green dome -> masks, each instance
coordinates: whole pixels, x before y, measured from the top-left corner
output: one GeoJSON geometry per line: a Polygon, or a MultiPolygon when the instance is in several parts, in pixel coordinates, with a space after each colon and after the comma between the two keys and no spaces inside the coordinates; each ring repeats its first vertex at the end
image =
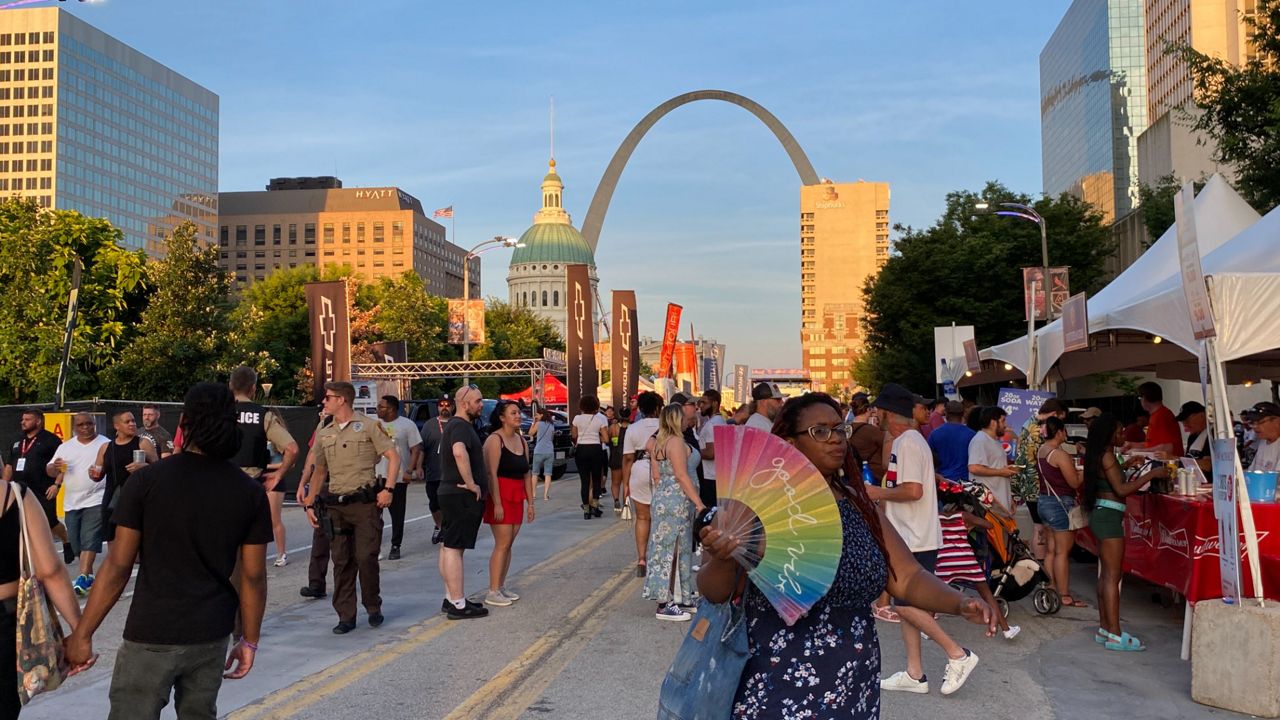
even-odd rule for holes
{"type": "Polygon", "coordinates": [[[563,223],[538,223],[531,226],[518,240],[526,247],[516,247],[510,262],[511,266],[526,264],[551,262],[595,266],[593,254],[589,246],[579,231],[569,224],[563,223]]]}

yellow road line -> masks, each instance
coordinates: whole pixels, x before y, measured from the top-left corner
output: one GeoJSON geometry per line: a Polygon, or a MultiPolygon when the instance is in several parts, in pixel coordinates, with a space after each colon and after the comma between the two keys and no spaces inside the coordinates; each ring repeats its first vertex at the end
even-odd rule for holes
{"type": "Polygon", "coordinates": [[[628,567],[599,588],[569,613],[562,625],[549,631],[531,645],[470,697],[446,716],[443,720],[512,720],[519,717],[532,704],[602,628],[612,609],[627,599],[628,595],[618,591],[634,577],[632,568],[628,567]]]}
{"type": "MultiPolygon", "coordinates": [[[[229,714],[226,720],[282,720],[290,717],[408,654],[451,629],[455,625],[438,616],[427,619],[411,628],[407,637],[369,648],[304,679],[272,693],[256,703],[244,707],[229,714]]],[[[528,568],[516,576],[526,578],[556,571],[575,562],[596,549],[596,543],[609,540],[632,526],[619,522],[609,529],[585,540],[572,550],[547,559],[528,568]]]]}

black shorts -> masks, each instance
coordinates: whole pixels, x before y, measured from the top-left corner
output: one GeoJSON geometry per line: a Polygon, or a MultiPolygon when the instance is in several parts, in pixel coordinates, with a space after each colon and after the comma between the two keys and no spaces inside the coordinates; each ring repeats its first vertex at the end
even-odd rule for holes
{"type": "Polygon", "coordinates": [[[1042,525],[1044,524],[1038,512],[1038,502],[1034,501],[1028,501],[1026,504],[1028,508],[1031,520],[1034,525],[1042,525]]]}
{"type": "Polygon", "coordinates": [[[484,503],[471,492],[447,492],[438,495],[442,514],[441,537],[444,547],[459,550],[474,549],[484,512],[484,503]]]}
{"type": "Polygon", "coordinates": [[[429,481],[425,483],[429,504],[429,510],[432,514],[441,511],[438,492],[440,485],[440,481],[429,481]]]}
{"type": "MultiPolygon", "coordinates": [[[[935,574],[938,553],[937,549],[932,551],[912,552],[913,556],[923,569],[931,574],[935,574]]],[[[897,607],[911,607],[910,603],[898,598],[893,598],[893,604],[897,607]]]]}

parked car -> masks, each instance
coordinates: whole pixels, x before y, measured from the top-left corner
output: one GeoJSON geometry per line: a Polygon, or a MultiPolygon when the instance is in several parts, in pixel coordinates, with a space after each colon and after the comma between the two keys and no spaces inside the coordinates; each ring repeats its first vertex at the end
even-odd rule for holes
{"type": "MultiPolygon", "coordinates": [[[[553,446],[555,454],[553,469],[553,478],[558,479],[566,473],[572,450],[572,441],[570,427],[564,414],[552,409],[555,432],[553,439],[553,446]]],[[[425,423],[439,416],[438,399],[425,399],[423,400],[402,400],[401,412],[418,426],[420,430],[425,423]]],[[[488,435],[488,424],[489,418],[497,404],[497,399],[484,399],[480,416],[476,422],[478,432],[482,439],[488,435]]],[[[527,435],[532,425],[532,418],[525,409],[521,425],[523,433],[527,435]]]]}

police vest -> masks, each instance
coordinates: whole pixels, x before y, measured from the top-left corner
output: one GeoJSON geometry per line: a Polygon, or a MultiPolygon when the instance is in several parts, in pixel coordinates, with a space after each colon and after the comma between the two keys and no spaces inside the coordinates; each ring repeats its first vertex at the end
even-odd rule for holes
{"type": "Polygon", "coordinates": [[[243,468],[266,468],[271,460],[267,447],[267,437],[265,427],[267,411],[263,406],[247,401],[236,401],[237,423],[241,439],[239,451],[231,460],[233,465],[243,468]]]}

